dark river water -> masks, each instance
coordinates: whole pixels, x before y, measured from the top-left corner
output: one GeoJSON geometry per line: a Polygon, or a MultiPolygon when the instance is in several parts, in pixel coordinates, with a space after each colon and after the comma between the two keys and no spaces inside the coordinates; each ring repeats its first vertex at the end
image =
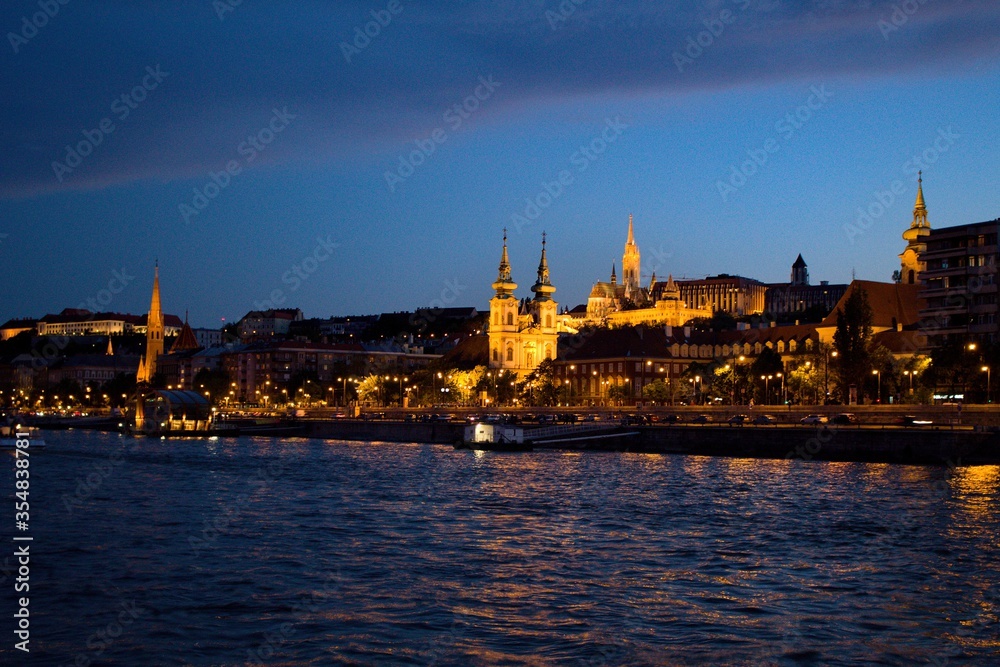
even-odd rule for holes
{"type": "Polygon", "coordinates": [[[14,458],[4,453],[3,567],[0,663],[43,665],[384,665],[826,665],[1000,665],[1000,467],[944,468],[606,453],[479,454],[443,446],[250,438],[208,441],[131,440],[113,434],[45,433],[49,446],[31,459],[30,659],[15,648],[13,533],[14,458]]]}

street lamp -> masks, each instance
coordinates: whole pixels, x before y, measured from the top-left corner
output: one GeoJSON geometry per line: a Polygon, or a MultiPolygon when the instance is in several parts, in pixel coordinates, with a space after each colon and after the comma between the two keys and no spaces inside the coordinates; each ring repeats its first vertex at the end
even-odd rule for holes
{"type": "Polygon", "coordinates": [[[781,379],[781,392],[782,400],[783,404],[787,403],[787,400],[785,396],[785,391],[784,376],[782,372],[776,373],[776,377],[781,379]]]}
{"type": "Polygon", "coordinates": [[[881,403],[881,392],[880,388],[881,384],[881,370],[873,370],[872,373],[878,377],[878,381],[877,385],[878,389],[876,403],[881,403]]]}
{"type": "Polygon", "coordinates": [[[769,406],[769,380],[773,379],[773,375],[761,375],[761,379],[765,381],[765,386],[764,403],[769,406]]]}
{"type": "Polygon", "coordinates": [[[824,381],[825,389],[824,404],[829,400],[829,362],[831,356],[835,358],[839,355],[836,350],[831,351],[827,346],[825,356],[824,381]]]}
{"type": "Polygon", "coordinates": [[[991,370],[990,366],[983,365],[981,369],[982,371],[987,373],[987,403],[991,403],[990,388],[990,378],[991,370]]]}
{"type": "Polygon", "coordinates": [[[916,371],[904,370],[903,374],[909,377],[909,394],[912,395],[913,393],[913,378],[916,374],[916,371]]]}

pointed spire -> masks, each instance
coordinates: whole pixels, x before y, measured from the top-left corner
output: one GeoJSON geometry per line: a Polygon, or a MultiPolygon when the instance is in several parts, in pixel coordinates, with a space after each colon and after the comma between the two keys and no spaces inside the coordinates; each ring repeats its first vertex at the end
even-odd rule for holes
{"type": "Polygon", "coordinates": [[[547,235],[543,231],[542,238],[542,248],[536,283],[532,286],[531,290],[535,293],[535,301],[546,301],[551,299],[551,296],[556,290],[551,284],[546,254],[546,247],[547,235]]]}
{"type": "Polygon", "coordinates": [[[517,286],[512,280],[511,273],[511,266],[509,260],[507,246],[507,228],[503,229],[503,246],[501,258],[498,271],[498,277],[492,286],[498,297],[510,297],[517,286]]]}
{"type": "Polygon", "coordinates": [[[109,334],[108,339],[108,343],[106,351],[106,356],[114,356],[114,351],[112,342],[112,338],[109,334]]]}
{"type": "Polygon", "coordinates": [[[542,246],[540,262],[538,269],[538,284],[550,284],[549,268],[548,267],[546,253],[546,233],[543,231],[542,238],[542,246]]]}
{"type": "Polygon", "coordinates": [[[922,171],[918,171],[918,189],[913,214],[913,221],[910,228],[919,227],[930,227],[927,218],[927,212],[922,189],[922,171]]]}
{"type": "Polygon", "coordinates": [[[627,245],[635,245],[634,237],[633,224],[633,216],[630,212],[629,217],[629,225],[628,230],[627,245]]]}
{"type": "Polygon", "coordinates": [[[157,260],[154,270],[154,279],[149,316],[150,321],[155,316],[158,320],[162,320],[162,310],[161,306],[158,273],[158,262],[157,260]]]}
{"type": "Polygon", "coordinates": [[[613,265],[611,275],[611,284],[617,284],[616,268],[614,262],[613,265]]]}

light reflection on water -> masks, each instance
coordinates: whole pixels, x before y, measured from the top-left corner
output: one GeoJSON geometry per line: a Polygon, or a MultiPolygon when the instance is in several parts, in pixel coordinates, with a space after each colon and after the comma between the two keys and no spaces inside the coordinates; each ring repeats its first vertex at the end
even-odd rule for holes
{"type": "Polygon", "coordinates": [[[80,655],[96,664],[568,664],[966,664],[1000,656],[999,468],[987,467],[953,469],[632,454],[554,452],[483,454],[430,445],[365,445],[304,440],[126,441],[110,435],[52,433],[49,450],[32,459],[34,536],[33,623],[37,664],[70,664],[80,655]],[[145,612],[105,646],[92,640],[131,601],[145,612]],[[98,484],[78,493],[87,476],[98,484]],[[125,447],[120,465],[108,457],[125,447]]]}

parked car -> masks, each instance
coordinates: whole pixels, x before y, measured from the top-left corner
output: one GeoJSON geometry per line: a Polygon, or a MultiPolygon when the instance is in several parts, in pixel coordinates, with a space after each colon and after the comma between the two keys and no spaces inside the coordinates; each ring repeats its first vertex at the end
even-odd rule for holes
{"type": "Polygon", "coordinates": [[[589,414],[584,417],[583,422],[594,422],[601,421],[601,416],[597,414],[589,414]]]}
{"type": "Polygon", "coordinates": [[[547,414],[539,415],[537,420],[539,424],[555,424],[557,420],[556,415],[547,414]]]}
{"type": "Polygon", "coordinates": [[[637,415],[625,415],[622,417],[620,422],[622,426],[645,425],[649,423],[647,417],[638,413],[637,415]]]}
{"type": "Polygon", "coordinates": [[[437,414],[432,417],[432,422],[451,422],[454,416],[450,414],[437,414]]]}
{"type": "Polygon", "coordinates": [[[777,423],[777,419],[771,415],[762,414],[754,417],[753,424],[758,425],[766,425],[773,424],[777,423]]]}
{"type": "Polygon", "coordinates": [[[836,415],[830,420],[832,424],[843,425],[848,425],[857,424],[859,421],[855,414],[849,413],[841,413],[836,415]]]}
{"type": "Polygon", "coordinates": [[[804,425],[813,425],[824,424],[828,422],[828,418],[826,416],[817,414],[811,414],[801,419],[800,423],[804,425]]]}
{"type": "Polygon", "coordinates": [[[675,424],[680,422],[680,417],[675,414],[670,414],[665,416],[660,420],[664,423],[671,424],[675,424]]]}
{"type": "Polygon", "coordinates": [[[743,425],[748,419],[747,415],[741,414],[735,414],[730,417],[727,422],[730,426],[735,425],[743,425]]]}
{"type": "Polygon", "coordinates": [[[705,424],[711,421],[711,417],[705,414],[701,414],[694,417],[691,421],[691,423],[696,424],[705,424]]]}

